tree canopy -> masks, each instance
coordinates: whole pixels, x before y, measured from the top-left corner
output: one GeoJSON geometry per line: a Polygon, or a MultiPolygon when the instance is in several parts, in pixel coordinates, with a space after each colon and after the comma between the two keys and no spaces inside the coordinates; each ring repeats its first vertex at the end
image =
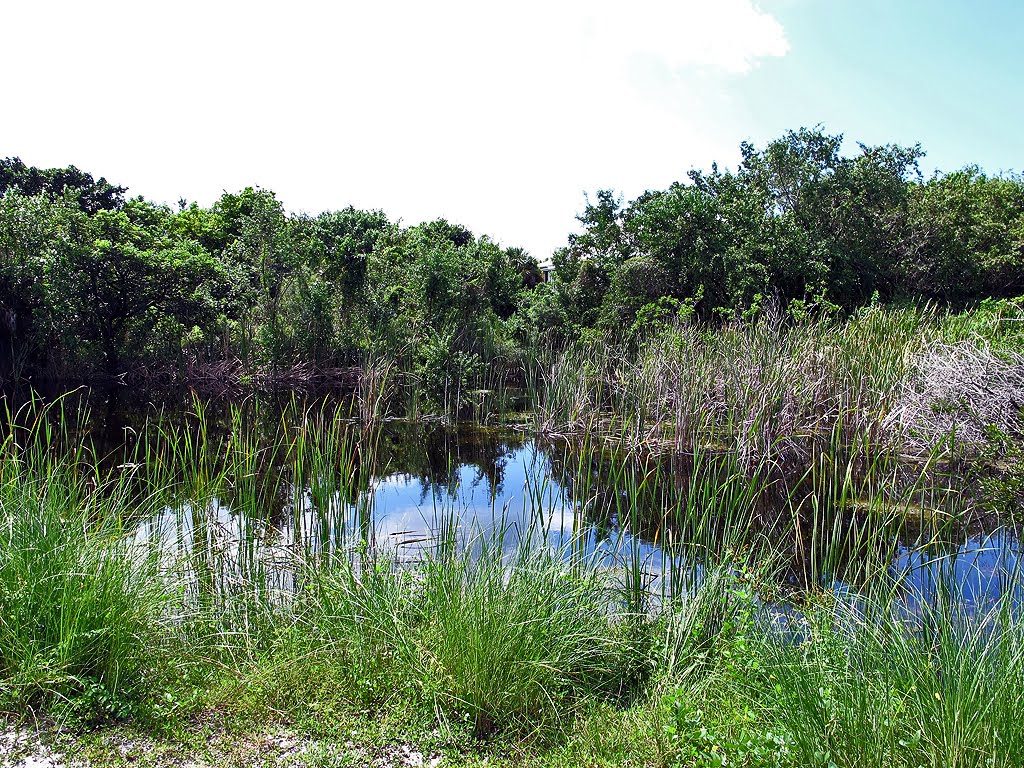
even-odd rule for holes
{"type": "Polygon", "coordinates": [[[922,147],[860,145],[845,154],[843,137],[816,128],[791,131],[761,148],[744,142],[738,167],[690,171],[684,179],[627,201],[610,189],[585,197],[579,229],[552,257],[555,272],[546,283],[534,256],[443,219],[405,227],[382,212],[350,208],[313,215],[288,213],[272,191],[253,187],[225,193],[208,208],[181,200],[177,209],[126,196],[126,189],[75,168],[38,169],[12,158],[0,161],[0,373],[117,373],[133,366],[169,366],[233,358],[245,366],[348,365],[380,351],[405,356],[423,371],[472,371],[500,361],[511,366],[530,346],[595,333],[623,336],[648,326],[651,318],[680,312],[710,321],[746,315],[767,302],[848,310],[870,301],[927,300],[960,304],[1024,293],[1024,180],[1013,174],[991,176],[974,166],[924,179],[919,170],[922,147]]]}

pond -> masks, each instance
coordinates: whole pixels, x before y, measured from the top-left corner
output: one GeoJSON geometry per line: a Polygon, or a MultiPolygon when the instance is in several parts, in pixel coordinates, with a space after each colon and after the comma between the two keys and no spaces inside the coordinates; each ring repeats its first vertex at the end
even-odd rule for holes
{"type": "Polygon", "coordinates": [[[1017,582],[1019,542],[1015,527],[971,499],[968,476],[955,466],[864,466],[852,456],[816,456],[813,467],[745,466],[726,451],[712,448],[698,455],[650,454],[586,435],[569,438],[537,435],[521,413],[482,422],[433,419],[384,421],[369,431],[354,416],[347,394],[199,400],[189,393],[142,396],[122,391],[77,392],[59,402],[67,441],[88,443],[107,471],[146,474],[158,460],[174,468],[161,482],[177,486],[156,511],[133,521],[140,541],[158,542],[170,561],[188,562],[190,579],[218,579],[224,589],[234,581],[258,579],[275,589],[294,589],[301,565],[331,557],[387,556],[398,563],[416,563],[452,541],[469,548],[498,543],[511,554],[523,539],[584,555],[658,599],[679,594],[701,580],[704,569],[740,553],[768,565],[758,576],[780,598],[816,585],[846,595],[879,583],[903,594],[912,606],[953,588],[968,607],[984,606],[1017,582]]]}

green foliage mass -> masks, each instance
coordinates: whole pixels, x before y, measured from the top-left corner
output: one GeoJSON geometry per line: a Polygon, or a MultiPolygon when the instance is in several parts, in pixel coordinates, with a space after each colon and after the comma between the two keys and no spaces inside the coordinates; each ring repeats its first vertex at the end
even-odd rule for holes
{"type": "Polygon", "coordinates": [[[404,227],[381,212],[346,209],[314,215],[288,213],[272,191],[252,187],[224,195],[208,208],[180,201],[178,210],[125,196],[125,190],[76,169],[32,169],[15,157],[0,161],[0,376],[97,376],[230,362],[247,371],[345,367],[384,353],[418,375],[436,398],[487,386],[484,371],[515,372],[539,344],[604,335],[615,338],[642,335],[673,320],[666,308],[704,320],[754,316],[763,305],[794,307],[801,316],[824,309],[848,311],[874,301],[933,301],[961,305],[1024,293],[1024,180],[1015,175],[988,176],[975,166],[925,179],[918,170],[921,147],[859,145],[853,154],[843,154],[843,137],[816,128],[791,131],[760,149],[744,142],[736,169],[691,170],[686,180],[626,201],[608,189],[587,198],[578,230],[552,257],[553,271],[546,282],[534,256],[442,219],[404,227]]]}
{"type": "Polygon", "coordinates": [[[924,154],[920,147],[861,146],[854,156],[841,155],[842,138],[814,130],[791,131],[760,150],[744,142],[737,170],[690,171],[688,181],[675,183],[665,190],[648,191],[627,204],[608,190],[599,192],[579,217],[583,228],[554,258],[554,281],[537,301],[534,316],[566,336],[579,327],[629,328],[642,308],[664,298],[682,301],[701,295],[697,313],[706,317],[738,315],[768,299],[783,305],[815,298],[848,310],[872,301],[935,300],[959,304],[1020,294],[1024,273],[1024,182],[1017,176],[988,177],[975,167],[923,180],[916,164],[924,154]]]}

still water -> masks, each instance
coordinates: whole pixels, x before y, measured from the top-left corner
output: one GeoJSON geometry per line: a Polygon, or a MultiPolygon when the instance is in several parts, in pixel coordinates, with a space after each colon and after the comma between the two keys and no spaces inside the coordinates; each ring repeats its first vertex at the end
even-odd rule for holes
{"type": "MultiPolygon", "coordinates": [[[[801,590],[814,583],[839,592],[854,593],[868,581],[885,581],[905,591],[910,602],[927,601],[952,584],[968,607],[980,607],[1018,582],[1019,543],[1015,528],[991,513],[977,514],[953,475],[940,476],[932,486],[954,487],[955,493],[937,500],[933,489],[902,491],[866,483],[855,487],[892,500],[881,503],[844,493],[838,496],[854,503],[838,509],[830,482],[815,484],[774,476],[749,477],[725,456],[652,456],[588,442],[545,438],[532,433],[522,416],[487,425],[430,420],[386,422],[375,431],[370,450],[346,459],[343,482],[325,482],[323,465],[315,472],[296,472],[283,454],[271,453],[257,464],[268,491],[257,506],[227,485],[200,499],[191,493],[137,523],[139,540],[158,541],[169,557],[214,563],[225,580],[259,577],[278,589],[293,587],[299,564],[318,558],[382,552],[404,564],[423,559],[448,540],[470,548],[495,539],[511,553],[522,539],[585,554],[610,570],[626,573],[656,596],[673,593],[700,579],[701,568],[724,557],[727,550],[769,542],[776,561],[770,575],[781,590],[801,590]]],[[[188,435],[201,427],[211,445],[231,441],[242,428],[254,450],[280,442],[311,407],[292,398],[195,401],[188,393],[156,400],[118,393],[81,393],[66,401],[64,411],[81,440],[90,440],[109,467],[139,455],[139,443],[166,435],[169,427],[188,435]]],[[[318,413],[345,414],[343,398],[336,398],[318,413]]]]}

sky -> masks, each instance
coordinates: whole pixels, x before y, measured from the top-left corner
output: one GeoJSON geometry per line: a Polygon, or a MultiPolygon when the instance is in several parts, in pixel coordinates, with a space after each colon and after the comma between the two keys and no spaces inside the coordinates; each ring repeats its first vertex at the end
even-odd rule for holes
{"type": "Polygon", "coordinates": [[[685,178],[689,168],[736,167],[741,140],[761,146],[792,128],[819,126],[845,136],[849,153],[858,143],[922,144],[924,174],[976,164],[991,173],[1022,170],[1024,107],[1024,3],[1019,0],[586,0],[309,2],[157,0],[7,1],[0,8],[4,70],[0,118],[0,153],[39,167],[74,165],[157,202],[212,204],[222,193],[256,185],[273,190],[289,211],[315,213],[347,207],[379,209],[406,225],[443,216],[507,246],[522,246],[542,260],[574,230],[587,193],[613,188],[627,199],[685,178]]]}

